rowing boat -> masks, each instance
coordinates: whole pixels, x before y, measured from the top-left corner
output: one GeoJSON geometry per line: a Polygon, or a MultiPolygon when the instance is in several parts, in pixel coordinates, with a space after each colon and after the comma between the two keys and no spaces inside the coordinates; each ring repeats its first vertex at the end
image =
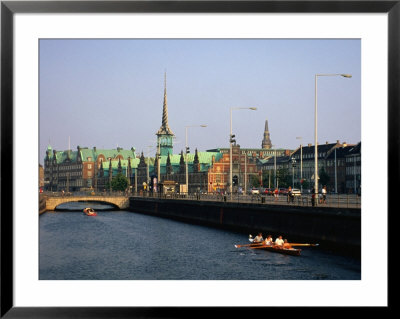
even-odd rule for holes
{"type": "Polygon", "coordinates": [[[86,208],[82,211],[88,216],[97,216],[97,213],[91,208],[86,208]]]}
{"type": "Polygon", "coordinates": [[[301,249],[290,248],[290,249],[264,245],[257,245],[259,246],[254,246],[249,248],[256,249],[260,249],[278,253],[296,256],[300,256],[301,252],[301,249]]]}

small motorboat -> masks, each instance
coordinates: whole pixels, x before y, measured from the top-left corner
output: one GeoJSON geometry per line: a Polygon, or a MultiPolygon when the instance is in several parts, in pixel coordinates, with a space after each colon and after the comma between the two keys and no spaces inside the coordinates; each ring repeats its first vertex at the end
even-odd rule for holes
{"type": "Polygon", "coordinates": [[[83,212],[88,216],[97,216],[97,213],[91,208],[86,208],[82,210],[84,211],[83,212]]]}

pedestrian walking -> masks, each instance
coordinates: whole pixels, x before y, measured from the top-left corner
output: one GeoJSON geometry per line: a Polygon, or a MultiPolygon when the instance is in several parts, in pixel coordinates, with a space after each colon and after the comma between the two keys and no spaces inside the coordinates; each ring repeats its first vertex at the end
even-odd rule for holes
{"type": "Polygon", "coordinates": [[[327,193],[326,184],[322,189],[322,203],[326,204],[326,197],[327,193]]]}
{"type": "Polygon", "coordinates": [[[314,187],[311,191],[312,195],[311,196],[311,200],[312,206],[315,206],[315,201],[316,197],[315,199],[316,193],[315,195],[315,190],[314,187]]]}

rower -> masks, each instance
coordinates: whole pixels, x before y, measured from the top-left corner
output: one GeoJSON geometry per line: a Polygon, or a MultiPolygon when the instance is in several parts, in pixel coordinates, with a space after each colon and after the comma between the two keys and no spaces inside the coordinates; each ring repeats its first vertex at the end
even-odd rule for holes
{"type": "Polygon", "coordinates": [[[273,239],[271,235],[268,235],[264,242],[265,245],[269,245],[269,246],[273,245],[273,239]]]}
{"type": "Polygon", "coordinates": [[[262,233],[261,232],[255,237],[253,242],[258,243],[264,242],[263,241],[262,233]]]}
{"type": "Polygon", "coordinates": [[[291,243],[288,243],[287,239],[284,239],[283,248],[286,249],[290,249],[293,247],[289,244],[291,243]]]}
{"type": "Polygon", "coordinates": [[[284,239],[283,241],[282,236],[279,236],[275,241],[275,246],[282,247],[284,243],[284,239]]]}

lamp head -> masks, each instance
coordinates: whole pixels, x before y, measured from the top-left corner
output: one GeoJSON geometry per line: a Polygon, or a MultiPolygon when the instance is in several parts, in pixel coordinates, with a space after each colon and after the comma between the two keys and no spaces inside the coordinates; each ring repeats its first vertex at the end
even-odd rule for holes
{"type": "Polygon", "coordinates": [[[341,74],[341,76],[346,78],[350,78],[353,76],[350,74],[341,74]]]}

